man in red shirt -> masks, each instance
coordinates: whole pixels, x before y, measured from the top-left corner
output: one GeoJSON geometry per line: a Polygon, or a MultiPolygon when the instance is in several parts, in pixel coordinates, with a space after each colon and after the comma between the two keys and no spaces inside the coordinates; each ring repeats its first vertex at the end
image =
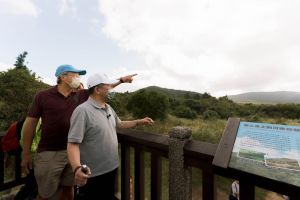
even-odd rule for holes
{"type": "MultiPolygon", "coordinates": [[[[55,75],[57,78],[57,85],[46,90],[41,91],[36,94],[28,114],[24,128],[24,137],[22,157],[22,166],[27,174],[31,168],[32,170],[32,159],[30,153],[30,149],[35,132],[36,126],[40,117],[42,118],[42,128],[41,139],[39,143],[37,152],[34,163],[35,172],[35,176],[38,186],[38,200],[53,200],[73,200],[73,181],[74,175],[68,161],[66,149],[67,145],[67,139],[70,123],[70,118],[75,108],[80,104],[86,101],[89,95],[87,90],[76,90],[80,85],[80,75],[86,75],[86,70],[79,70],[70,65],[62,65],[57,68],[55,75]]],[[[113,85],[114,87],[124,82],[131,83],[133,78],[136,74],[135,74],[122,77],[113,85]]]]}

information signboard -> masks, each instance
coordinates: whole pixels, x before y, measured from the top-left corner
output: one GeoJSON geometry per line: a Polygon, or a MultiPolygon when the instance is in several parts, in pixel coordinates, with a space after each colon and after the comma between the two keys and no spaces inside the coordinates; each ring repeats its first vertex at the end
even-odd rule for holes
{"type": "Polygon", "coordinates": [[[238,130],[229,163],[229,167],[241,170],[250,173],[255,174],[276,180],[288,183],[296,186],[300,186],[300,126],[293,126],[273,124],[263,123],[240,122],[238,130]]]}
{"type": "Polygon", "coordinates": [[[234,123],[237,131],[236,133],[228,131],[227,126],[224,132],[213,162],[214,165],[222,167],[227,167],[240,170],[249,173],[254,174],[300,187],[300,126],[292,126],[264,123],[242,122],[234,123]],[[235,140],[227,135],[235,136],[235,140]],[[224,152],[228,156],[224,158],[224,152]]]}

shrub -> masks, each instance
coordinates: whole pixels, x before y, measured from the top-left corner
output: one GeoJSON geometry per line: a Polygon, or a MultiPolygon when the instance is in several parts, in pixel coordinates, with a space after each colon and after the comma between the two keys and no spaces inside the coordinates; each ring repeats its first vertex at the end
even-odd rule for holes
{"type": "Polygon", "coordinates": [[[214,119],[216,119],[220,117],[218,113],[215,111],[211,110],[206,110],[203,114],[202,113],[203,119],[209,120],[214,119]]]}
{"type": "Polygon", "coordinates": [[[197,113],[189,108],[190,107],[179,106],[181,107],[179,107],[174,111],[174,115],[178,117],[190,119],[194,119],[197,118],[197,113]]]}
{"type": "Polygon", "coordinates": [[[142,118],[143,117],[148,116],[155,120],[156,119],[162,120],[166,119],[167,115],[167,111],[169,107],[168,97],[165,95],[159,92],[153,91],[140,90],[132,95],[129,100],[127,107],[128,111],[132,112],[133,116],[138,118],[142,118]]]}

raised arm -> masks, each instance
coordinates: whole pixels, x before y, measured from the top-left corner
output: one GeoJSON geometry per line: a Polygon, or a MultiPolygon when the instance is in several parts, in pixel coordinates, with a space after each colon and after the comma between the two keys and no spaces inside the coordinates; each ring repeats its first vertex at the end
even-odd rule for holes
{"type": "Polygon", "coordinates": [[[132,74],[130,75],[126,75],[128,76],[121,77],[117,80],[119,80],[117,83],[113,84],[112,85],[113,88],[121,84],[122,83],[131,83],[133,81],[133,77],[137,75],[138,74],[132,74]]]}

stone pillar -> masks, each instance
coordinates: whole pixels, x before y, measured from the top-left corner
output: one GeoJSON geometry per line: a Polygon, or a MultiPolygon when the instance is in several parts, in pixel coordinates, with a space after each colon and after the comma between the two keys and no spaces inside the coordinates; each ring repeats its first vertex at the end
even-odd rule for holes
{"type": "Polygon", "coordinates": [[[169,200],[192,200],[192,180],[191,182],[192,171],[191,167],[185,166],[184,161],[184,152],[183,150],[185,143],[191,139],[192,133],[191,129],[184,127],[177,126],[171,129],[169,133],[169,200]]]}

